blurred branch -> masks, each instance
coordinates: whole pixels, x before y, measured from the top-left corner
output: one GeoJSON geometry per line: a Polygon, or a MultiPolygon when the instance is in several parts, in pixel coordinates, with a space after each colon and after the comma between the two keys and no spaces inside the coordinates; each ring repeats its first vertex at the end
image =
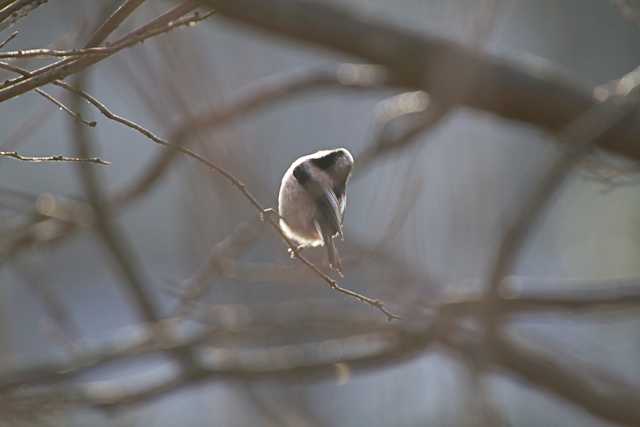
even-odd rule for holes
{"type": "Polygon", "coordinates": [[[115,11],[105,20],[93,34],[90,39],[86,44],[85,47],[93,47],[98,45],[105,41],[109,35],[119,27],[125,19],[131,15],[136,9],[144,3],[144,0],[124,0],[121,5],[117,7],[115,11]]]}
{"type": "Polygon", "coordinates": [[[87,386],[70,387],[66,393],[78,404],[109,408],[127,407],[142,404],[172,392],[208,381],[232,381],[249,382],[276,380],[280,382],[300,382],[337,380],[342,373],[336,365],[337,360],[348,369],[349,375],[394,365],[415,358],[435,340],[435,329],[430,329],[421,333],[374,333],[357,335],[342,339],[328,340],[317,343],[301,344],[297,346],[284,346],[245,351],[231,349],[203,348],[201,367],[189,373],[181,373],[160,379],[156,382],[138,387],[121,383],[105,384],[103,388],[87,386]],[[357,349],[351,354],[343,354],[346,348],[357,349]],[[210,366],[208,360],[216,360],[215,366],[210,366]],[[373,348],[373,350],[362,352],[364,348],[373,348]],[[309,355],[318,355],[309,360],[309,355]],[[280,361],[274,364],[266,361],[280,361]]]}
{"type": "Polygon", "coordinates": [[[189,306],[206,292],[207,288],[205,280],[213,274],[222,272],[226,260],[236,258],[248,249],[249,246],[261,235],[264,228],[258,219],[252,222],[242,223],[232,232],[220,242],[213,246],[211,253],[201,267],[190,277],[183,282],[181,288],[183,289],[176,315],[179,316],[183,315],[189,306]]]}
{"type": "Polygon", "coordinates": [[[41,108],[33,112],[30,116],[25,118],[18,126],[9,133],[6,136],[0,145],[0,149],[8,150],[14,150],[21,144],[28,140],[30,136],[46,124],[51,117],[52,109],[47,106],[42,106],[41,108]]]}
{"type": "Polygon", "coordinates": [[[610,0],[613,4],[619,11],[623,18],[636,25],[640,25],[640,4],[637,4],[637,1],[631,0],[610,0]]]}
{"type": "MultiPolygon", "coordinates": [[[[640,309],[640,279],[578,280],[548,279],[530,278],[519,276],[508,278],[507,284],[527,282],[528,287],[536,288],[545,287],[553,290],[530,292],[519,292],[510,290],[503,295],[495,309],[499,311],[501,315],[511,315],[545,313],[561,315],[567,313],[595,313],[602,310],[615,311],[640,309]],[[559,291],[554,289],[564,289],[559,291]]],[[[483,301],[482,295],[464,295],[447,299],[439,305],[440,309],[462,315],[481,314],[483,301]]]]}
{"type": "Polygon", "coordinates": [[[31,263],[28,265],[22,265],[18,264],[13,266],[15,271],[26,285],[36,299],[40,301],[53,324],[52,331],[56,340],[62,343],[63,347],[70,353],[74,350],[74,342],[80,338],[80,331],[77,325],[73,320],[64,303],[45,281],[46,276],[31,263]]]}
{"type": "MultiPolygon", "coordinates": [[[[511,340],[500,338],[493,343],[489,360],[493,368],[522,379],[531,384],[579,407],[595,416],[619,425],[630,426],[640,425],[640,391],[633,387],[609,375],[592,375],[593,369],[575,360],[559,362],[539,351],[530,347],[524,347],[511,340]]],[[[465,332],[459,327],[447,334],[440,334],[440,341],[447,349],[452,350],[464,359],[477,357],[485,352],[485,344],[471,334],[465,332]]]]}
{"type": "MultiPolygon", "coordinates": [[[[173,131],[169,139],[175,145],[186,145],[191,137],[201,132],[211,131],[230,124],[258,111],[275,106],[278,102],[288,101],[298,96],[332,88],[346,90],[364,91],[384,87],[388,82],[384,72],[378,67],[355,64],[340,64],[336,66],[318,67],[273,75],[256,81],[239,90],[232,100],[221,106],[217,106],[186,121],[173,131]]],[[[120,194],[119,199],[126,200],[138,197],[163,176],[168,167],[179,154],[179,150],[167,150],[159,155],[145,171],[135,184],[120,194]]],[[[153,141],[165,145],[163,141],[153,141]]]]}
{"type": "MultiPolygon", "coordinates": [[[[216,9],[218,14],[236,22],[300,42],[305,42],[353,55],[386,67],[396,79],[407,87],[424,90],[442,106],[465,106],[490,112],[506,118],[530,123],[552,131],[558,131],[600,102],[593,94],[593,88],[584,87],[552,70],[532,66],[528,68],[510,64],[506,61],[447,40],[410,31],[360,15],[342,6],[323,2],[311,2],[299,0],[274,0],[267,3],[260,0],[201,0],[216,9]]],[[[629,117],[598,137],[595,142],[602,148],[636,159],[640,159],[640,145],[635,143],[640,135],[640,119],[629,117]]]]}
{"type": "MultiPolygon", "coordinates": [[[[93,208],[97,232],[123,276],[129,284],[128,288],[134,304],[139,314],[144,321],[152,323],[159,319],[159,315],[144,287],[140,273],[135,265],[134,257],[122,236],[122,232],[114,224],[111,220],[112,216],[108,202],[98,176],[90,168],[80,167],[80,173],[81,181],[88,198],[93,208]]],[[[76,124],[73,124],[72,138],[77,151],[83,155],[87,155],[91,150],[90,142],[84,129],[76,124]]],[[[76,109],[79,111],[84,107],[79,98],[75,98],[76,109]]],[[[78,87],[83,88],[84,80],[78,80],[78,87]]]]}
{"type": "Polygon", "coordinates": [[[23,161],[36,163],[53,162],[78,162],[95,163],[103,165],[110,165],[111,163],[96,157],[71,157],[59,155],[45,156],[25,156],[13,151],[8,152],[0,151],[0,157],[8,157],[23,161]]]}
{"type": "Polygon", "coordinates": [[[404,93],[388,99],[380,103],[378,115],[376,119],[378,130],[373,142],[365,151],[358,156],[358,170],[366,170],[376,160],[397,150],[405,149],[418,142],[418,138],[434,129],[448,114],[451,110],[430,101],[428,95],[423,92],[413,92],[411,93],[404,93]]]}
{"type": "Polygon", "coordinates": [[[626,94],[611,97],[604,102],[594,107],[567,126],[565,130],[558,135],[558,139],[565,143],[566,151],[549,169],[535,189],[520,207],[514,219],[507,227],[495,256],[495,263],[488,279],[486,293],[488,334],[493,335],[497,326],[496,306],[500,304],[501,285],[504,277],[509,274],[517,261],[532,228],[536,224],[550,201],[578,162],[593,149],[595,141],[612,127],[636,113],[640,94],[640,68],[622,78],[632,80],[636,84],[629,88],[626,94]]]}

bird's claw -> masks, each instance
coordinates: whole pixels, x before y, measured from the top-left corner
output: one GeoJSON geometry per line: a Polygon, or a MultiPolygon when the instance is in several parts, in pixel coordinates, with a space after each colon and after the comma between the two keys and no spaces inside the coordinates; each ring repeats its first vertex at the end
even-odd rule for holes
{"type": "Polygon", "coordinates": [[[299,247],[298,245],[295,249],[290,247],[287,250],[291,259],[294,259],[297,255],[303,248],[303,247],[301,244],[299,247]]]}
{"type": "Polygon", "coordinates": [[[266,208],[261,211],[259,215],[260,221],[263,222],[266,220],[265,216],[268,216],[272,218],[275,217],[279,217],[278,213],[272,208],[266,208]]]}

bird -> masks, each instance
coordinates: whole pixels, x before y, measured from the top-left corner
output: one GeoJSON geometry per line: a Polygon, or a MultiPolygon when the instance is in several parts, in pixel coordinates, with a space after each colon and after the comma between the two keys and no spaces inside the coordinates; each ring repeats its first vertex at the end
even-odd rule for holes
{"type": "Polygon", "coordinates": [[[278,206],[279,224],[284,234],[297,245],[297,250],[307,247],[326,246],[329,266],[341,276],[343,276],[341,261],[333,239],[338,237],[344,241],[343,220],[347,199],[346,188],[351,175],[354,162],[352,154],[345,148],[322,150],[302,156],[295,160],[285,172],[282,179],[278,197],[278,206]]]}

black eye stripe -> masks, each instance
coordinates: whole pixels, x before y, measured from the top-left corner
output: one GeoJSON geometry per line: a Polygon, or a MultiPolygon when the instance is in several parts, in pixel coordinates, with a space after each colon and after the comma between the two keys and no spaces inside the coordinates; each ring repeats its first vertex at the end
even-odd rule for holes
{"type": "Polygon", "coordinates": [[[331,167],[336,163],[338,159],[344,155],[341,151],[335,151],[321,157],[315,158],[310,160],[315,166],[321,169],[325,170],[331,167]]]}
{"type": "Polygon", "coordinates": [[[299,183],[303,185],[308,182],[311,178],[311,177],[307,169],[304,164],[300,164],[294,169],[293,174],[299,183]]]}

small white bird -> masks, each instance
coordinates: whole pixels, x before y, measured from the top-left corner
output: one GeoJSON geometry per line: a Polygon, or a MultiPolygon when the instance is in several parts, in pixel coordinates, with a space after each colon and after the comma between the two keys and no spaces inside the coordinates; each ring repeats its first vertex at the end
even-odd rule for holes
{"type": "Polygon", "coordinates": [[[338,236],[343,240],[342,224],[346,201],[346,187],[350,177],[354,161],[350,152],[343,147],[330,150],[323,150],[301,157],[294,161],[283,176],[278,197],[280,225],[284,233],[297,244],[299,248],[310,246],[326,246],[330,266],[342,276],[342,266],[333,239],[338,236]]]}

